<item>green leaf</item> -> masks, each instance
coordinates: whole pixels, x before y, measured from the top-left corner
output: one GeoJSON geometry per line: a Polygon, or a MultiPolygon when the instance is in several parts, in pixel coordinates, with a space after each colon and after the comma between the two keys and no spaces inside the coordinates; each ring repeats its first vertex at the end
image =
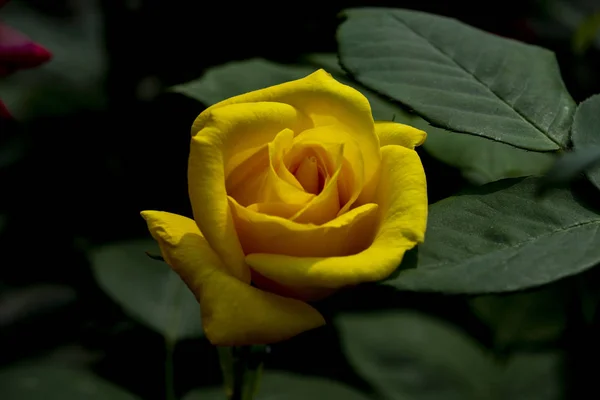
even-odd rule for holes
{"type": "Polygon", "coordinates": [[[553,400],[566,399],[564,376],[564,357],[558,352],[539,352],[537,353],[518,353],[512,356],[504,367],[500,367],[493,387],[497,399],[526,400],[553,400]]]}
{"type": "Polygon", "coordinates": [[[243,61],[235,61],[219,66],[211,68],[199,79],[172,87],[172,91],[180,93],[197,100],[207,105],[211,105],[228,98],[241,94],[305,77],[321,68],[332,74],[336,80],[354,87],[365,95],[370,101],[375,120],[393,120],[397,114],[408,114],[396,105],[349,80],[339,65],[335,54],[324,53],[306,56],[305,64],[282,64],[259,58],[255,58],[243,61]]]}
{"type": "Polygon", "coordinates": [[[23,400],[79,400],[83,399],[90,400],[134,400],[138,398],[115,385],[87,372],[54,365],[24,365],[0,370],[0,398],[8,400],[16,399],[23,400]]]}
{"type": "MultiPolygon", "coordinates": [[[[265,371],[262,378],[256,400],[304,400],[308,399],[315,400],[369,400],[368,396],[341,383],[329,379],[317,377],[299,375],[285,372],[265,371]]],[[[208,388],[206,389],[197,389],[184,396],[183,400],[225,400],[225,392],[223,388],[208,388]]]]}
{"type": "Polygon", "coordinates": [[[171,90],[200,101],[206,105],[211,105],[230,97],[304,77],[316,71],[317,67],[278,64],[259,58],[255,58],[243,61],[236,61],[208,69],[204,75],[196,80],[172,87],[171,90]]]}
{"type": "Polygon", "coordinates": [[[306,57],[306,61],[318,68],[322,68],[331,73],[334,78],[344,84],[353,87],[364,95],[368,100],[371,107],[374,120],[382,120],[389,121],[391,120],[402,123],[411,123],[408,121],[418,120],[422,121],[426,127],[430,127],[425,121],[409,113],[397,104],[366,88],[355,81],[351,80],[339,64],[337,55],[330,53],[322,53],[320,54],[313,54],[306,57]]]}
{"type": "Polygon", "coordinates": [[[338,29],[340,59],[343,66],[356,79],[367,87],[403,103],[432,124],[449,130],[482,136],[528,150],[541,151],[557,150],[566,146],[575,106],[561,79],[555,57],[550,51],[489,34],[450,18],[401,9],[365,8],[346,11],[347,20],[338,29]]]}
{"type": "Polygon", "coordinates": [[[161,254],[156,241],[143,239],[112,244],[98,249],[92,253],[92,265],[94,273],[101,287],[131,315],[153,329],[172,340],[197,337],[202,335],[199,306],[193,295],[177,274],[172,271],[166,263],[150,259],[145,252],[161,254]]]}
{"type": "Polygon", "coordinates": [[[281,64],[258,58],[245,61],[238,61],[212,68],[202,77],[194,81],[174,87],[171,89],[209,105],[236,95],[292,80],[301,78],[323,67],[339,81],[355,88],[365,95],[370,102],[375,120],[392,120],[414,126],[427,132],[428,137],[423,147],[428,153],[446,163],[461,169],[466,178],[478,185],[506,178],[539,175],[545,172],[553,158],[552,155],[527,151],[477,136],[457,134],[434,127],[416,115],[408,113],[397,104],[363,87],[359,84],[349,79],[339,65],[336,54],[325,53],[308,55],[305,60],[306,65],[291,65],[281,64]]]}
{"type": "MultiPolygon", "coordinates": [[[[597,94],[582,102],[578,107],[574,118],[572,139],[575,150],[583,151],[590,148],[600,149],[600,94],[597,94]]],[[[587,175],[593,184],[600,189],[600,165],[587,171],[587,175]]]]}
{"type": "Polygon", "coordinates": [[[529,178],[522,180],[507,180],[486,185],[466,193],[445,199],[431,206],[425,242],[416,249],[408,253],[398,271],[382,284],[404,290],[478,294],[516,291],[545,284],[589,269],[600,262],[600,214],[583,204],[568,189],[557,189],[548,194],[545,201],[537,201],[535,193],[540,179],[529,178]]]}
{"type": "Polygon", "coordinates": [[[499,295],[488,295],[476,297],[468,302],[476,315],[491,329],[494,348],[498,351],[505,353],[516,348],[539,348],[557,343],[564,333],[566,325],[567,307],[568,303],[567,292],[562,285],[549,285],[537,290],[499,295]]]}
{"type": "Polygon", "coordinates": [[[553,400],[561,398],[562,389],[560,364],[561,358],[554,355],[541,354],[537,355],[519,354],[509,357],[505,364],[497,364],[489,353],[470,337],[453,325],[424,314],[406,310],[388,310],[361,314],[341,314],[334,322],[338,329],[343,350],[354,370],[372,386],[380,398],[391,399],[430,400],[438,399],[451,400],[491,400],[495,399],[530,400],[553,400]],[[549,384],[543,384],[545,378],[549,384]]]}
{"type": "Polygon", "coordinates": [[[385,311],[366,314],[346,314],[334,321],[339,328],[343,349],[354,369],[369,382],[380,396],[387,399],[410,399],[479,400],[488,398],[489,383],[492,377],[493,369],[485,353],[466,335],[439,321],[411,311],[385,311]]]}
{"type": "Polygon", "coordinates": [[[580,148],[576,150],[563,153],[553,162],[540,182],[539,194],[541,195],[547,192],[549,189],[563,186],[567,186],[581,174],[593,168],[600,163],[600,146],[591,145],[590,147],[580,148]]]}
{"type": "Polygon", "coordinates": [[[424,130],[429,134],[423,146],[426,151],[434,157],[449,165],[459,168],[465,178],[475,184],[480,185],[508,178],[515,178],[529,176],[540,176],[548,170],[555,157],[551,154],[527,151],[509,145],[473,135],[462,135],[428,126],[424,120],[418,119],[423,122],[416,121],[410,124],[424,130]]]}

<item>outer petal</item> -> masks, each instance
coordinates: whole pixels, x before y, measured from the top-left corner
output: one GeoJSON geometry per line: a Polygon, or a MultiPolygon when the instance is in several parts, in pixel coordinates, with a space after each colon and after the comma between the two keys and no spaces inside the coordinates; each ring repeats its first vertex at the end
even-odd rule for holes
{"type": "Polygon", "coordinates": [[[381,179],[376,196],[380,209],[380,228],[371,246],[358,254],[342,257],[294,257],[272,254],[250,254],[246,256],[247,263],[258,273],[283,285],[310,286],[336,288],[368,281],[377,281],[385,278],[395,270],[400,263],[405,252],[424,240],[427,215],[427,199],[425,175],[419,158],[416,152],[400,146],[384,146],[382,150],[382,160],[381,179]]]}
{"type": "Polygon", "coordinates": [[[242,345],[272,343],[290,338],[302,332],[322,325],[326,322],[317,311],[306,303],[262,291],[242,282],[229,274],[218,256],[207,243],[193,220],[174,214],[155,211],[146,211],[141,214],[146,220],[152,236],[156,239],[168,264],[178,273],[195,295],[200,304],[203,324],[207,338],[215,345],[242,345]]]}
{"type": "MultiPolygon", "coordinates": [[[[245,282],[250,282],[250,271],[244,261],[244,255],[238,240],[229,209],[225,184],[227,173],[234,169],[236,165],[230,165],[230,161],[235,160],[235,155],[243,154],[273,140],[282,129],[304,130],[306,121],[302,115],[290,105],[278,103],[252,103],[250,104],[234,104],[216,109],[204,115],[205,126],[202,131],[191,139],[188,173],[188,188],[195,221],[215,252],[219,255],[232,275],[245,282]]],[[[243,160],[236,160],[238,166],[243,160]]]]}
{"type": "Polygon", "coordinates": [[[0,100],[0,120],[12,120],[12,116],[6,107],[4,103],[0,100]]]}
{"type": "Polygon", "coordinates": [[[315,301],[319,301],[331,295],[337,291],[337,289],[313,287],[298,287],[284,286],[261,275],[254,271],[252,271],[252,281],[255,286],[266,291],[289,298],[292,298],[308,302],[315,301]]]}
{"type": "Polygon", "coordinates": [[[210,107],[198,116],[192,125],[192,136],[204,129],[212,113],[216,110],[234,104],[261,102],[273,102],[289,104],[310,118],[315,127],[340,124],[345,125],[354,136],[362,151],[364,160],[364,175],[365,187],[358,200],[358,204],[364,204],[372,200],[379,173],[378,169],[381,158],[379,140],[374,131],[371,109],[368,100],[358,91],[337,81],[329,74],[321,69],[304,78],[233,97],[210,107]]]}
{"type": "Polygon", "coordinates": [[[375,121],[375,131],[380,141],[381,146],[392,145],[399,145],[407,148],[412,149],[423,144],[427,136],[426,132],[408,125],[394,122],[384,121],[375,121]]]}
{"type": "Polygon", "coordinates": [[[21,33],[4,24],[0,20],[0,76],[5,76],[17,70],[36,67],[50,60],[52,56],[50,52],[21,33]]]}
{"type": "MultiPolygon", "coordinates": [[[[241,243],[246,254],[258,253],[282,254],[300,257],[328,257],[354,254],[363,250],[370,244],[373,238],[377,222],[377,205],[371,203],[356,208],[322,225],[299,223],[275,216],[259,213],[241,206],[230,197],[230,203],[235,224],[241,243]]],[[[289,286],[312,286],[288,282],[289,286]]],[[[288,268],[286,264],[279,264],[278,268],[283,270],[288,268]]]]}

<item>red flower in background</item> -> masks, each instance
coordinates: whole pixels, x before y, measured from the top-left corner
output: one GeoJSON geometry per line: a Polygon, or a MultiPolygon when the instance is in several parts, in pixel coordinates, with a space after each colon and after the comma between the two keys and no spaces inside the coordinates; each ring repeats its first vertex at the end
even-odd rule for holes
{"type": "MultiPolygon", "coordinates": [[[[36,67],[50,60],[52,56],[48,50],[32,41],[26,36],[4,24],[0,20],[0,77],[6,76],[18,70],[36,67]]],[[[4,119],[11,118],[10,114],[0,99],[0,119],[4,119]]],[[[8,0],[0,0],[0,8],[8,2],[8,0]]]]}

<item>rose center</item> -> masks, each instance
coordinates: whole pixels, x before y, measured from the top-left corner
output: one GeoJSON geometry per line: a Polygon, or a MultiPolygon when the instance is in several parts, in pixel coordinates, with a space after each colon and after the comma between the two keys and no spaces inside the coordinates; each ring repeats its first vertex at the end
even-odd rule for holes
{"type": "Polygon", "coordinates": [[[314,156],[309,156],[302,160],[293,174],[306,192],[313,194],[318,194],[322,190],[324,181],[322,172],[318,164],[317,158],[314,156]]]}

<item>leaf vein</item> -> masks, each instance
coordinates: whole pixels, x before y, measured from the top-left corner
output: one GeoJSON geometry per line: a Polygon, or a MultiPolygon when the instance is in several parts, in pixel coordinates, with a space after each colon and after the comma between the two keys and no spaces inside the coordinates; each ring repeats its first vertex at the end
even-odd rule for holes
{"type": "Polygon", "coordinates": [[[425,36],[408,25],[401,17],[394,13],[390,13],[389,16],[404,26],[428,44],[439,53],[447,58],[458,67],[466,73],[471,76],[498,99],[517,114],[525,121],[532,126],[546,137],[553,142],[560,148],[562,146],[558,142],[533,121],[517,109],[512,107],[509,103],[488,86],[480,79],[461,64],[450,55],[430,41],[425,36]]]}
{"type": "MultiPolygon", "coordinates": [[[[519,248],[531,243],[559,233],[565,233],[574,229],[580,228],[580,227],[592,224],[599,224],[596,228],[600,228],[600,218],[599,219],[595,219],[570,225],[566,227],[561,227],[559,228],[517,243],[508,244],[491,252],[480,254],[475,254],[470,258],[469,262],[479,259],[488,257],[491,255],[508,250],[519,248]]],[[[445,260],[447,261],[429,265],[425,269],[432,270],[442,268],[446,265],[455,264],[457,260],[445,260]]]]}

